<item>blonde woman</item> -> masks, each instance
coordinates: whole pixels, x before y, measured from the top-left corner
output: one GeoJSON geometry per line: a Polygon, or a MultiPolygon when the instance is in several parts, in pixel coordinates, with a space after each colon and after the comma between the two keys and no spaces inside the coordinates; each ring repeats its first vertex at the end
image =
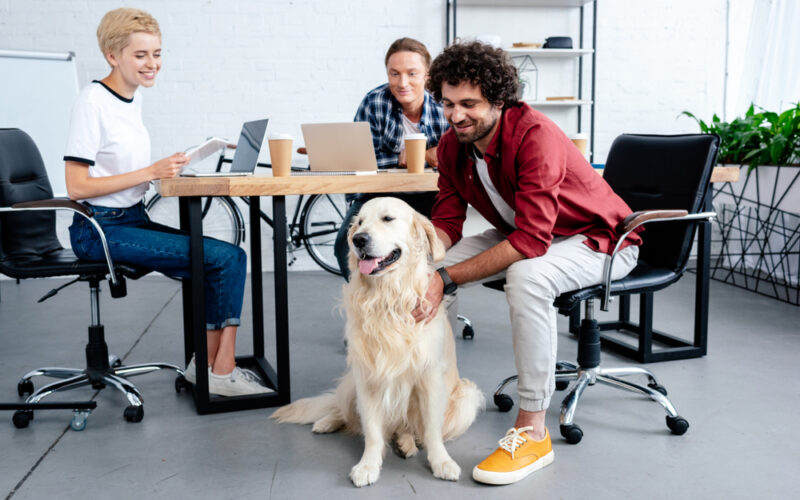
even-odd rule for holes
{"type": "MultiPolygon", "coordinates": [[[[161,35],[158,23],[151,15],[138,9],[120,8],[106,13],[97,30],[99,46],[112,71],[104,78],[94,81],[82,90],[74,107],[65,157],[67,191],[71,199],[80,201],[91,209],[105,233],[113,260],[179,277],[189,277],[189,239],[188,234],[151,222],[144,211],[143,198],[151,180],[175,177],[190,160],[181,152],[151,163],[149,134],[142,121],[142,97],[139,87],[152,87],[161,68],[161,35]]],[[[240,248],[207,237],[204,241],[205,298],[208,348],[209,393],[230,396],[270,392],[252,373],[235,367],[235,341],[241,313],[246,272],[246,255],[240,248]]],[[[81,259],[104,260],[100,237],[83,218],[76,216],[70,228],[70,237],[73,250],[81,259]]],[[[193,357],[186,371],[186,379],[193,383],[197,380],[193,357]]]]}

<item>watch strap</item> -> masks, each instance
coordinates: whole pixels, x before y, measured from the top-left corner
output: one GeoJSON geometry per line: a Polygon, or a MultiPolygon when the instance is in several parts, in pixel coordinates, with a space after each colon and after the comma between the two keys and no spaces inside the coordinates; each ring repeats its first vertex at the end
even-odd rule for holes
{"type": "Polygon", "coordinates": [[[443,289],[444,294],[451,295],[455,293],[457,289],[457,285],[451,278],[444,267],[441,267],[436,270],[440,276],[444,284],[443,289]]]}

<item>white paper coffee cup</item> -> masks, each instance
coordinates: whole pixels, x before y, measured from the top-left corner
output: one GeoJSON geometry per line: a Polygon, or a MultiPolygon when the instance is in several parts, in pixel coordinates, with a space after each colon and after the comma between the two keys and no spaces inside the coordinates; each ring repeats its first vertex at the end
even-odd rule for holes
{"type": "Polygon", "coordinates": [[[291,172],[292,146],[293,138],[290,134],[279,133],[269,134],[269,146],[272,169],[273,176],[289,176],[291,172]]]}
{"type": "Polygon", "coordinates": [[[579,150],[584,157],[587,157],[588,147],[588,136],[583,133],[576,133],[578,134],[573,134],[569,137],[575,145],[579,150]]]}
{"type": "Polygon", "coordinates": [[[407,168],[409,173],[422,173],[424,170],[427,139],[424,133],[415,133],[413,134],[406,134],[404,138],[407,168]]]}

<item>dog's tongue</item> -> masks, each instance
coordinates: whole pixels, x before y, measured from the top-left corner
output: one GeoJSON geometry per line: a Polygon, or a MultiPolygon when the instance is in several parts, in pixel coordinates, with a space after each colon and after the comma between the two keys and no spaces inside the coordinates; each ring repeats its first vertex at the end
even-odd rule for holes
{"type": "Polygon", "coordinates": [[[374,269],[378,267],[378,263],[380,259],[376,258],[369,259],[365,259],[359,260],[358,267],[359,265],[359,271],[363,274],[367,275],[371,274],[374,269]]]}

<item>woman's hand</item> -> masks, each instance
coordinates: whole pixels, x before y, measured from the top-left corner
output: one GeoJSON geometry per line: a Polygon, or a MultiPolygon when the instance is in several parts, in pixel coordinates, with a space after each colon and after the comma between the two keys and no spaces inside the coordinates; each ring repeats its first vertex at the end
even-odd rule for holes
{"type": "Polygon", "coordinates": [[[407,163],[406,158],[407,158],[406,151],[404,148],[399,154],[398,159],[398,166],[401,167],[407,167],[407,163]]]}
{"type": "Polygon", "coordinates": [[[190,159],[185,153],[179,152],[157,161],[149,167],[153,179],[172,178],[177,176],[181,172],[182,168],[190,162],[190,159]]]}

